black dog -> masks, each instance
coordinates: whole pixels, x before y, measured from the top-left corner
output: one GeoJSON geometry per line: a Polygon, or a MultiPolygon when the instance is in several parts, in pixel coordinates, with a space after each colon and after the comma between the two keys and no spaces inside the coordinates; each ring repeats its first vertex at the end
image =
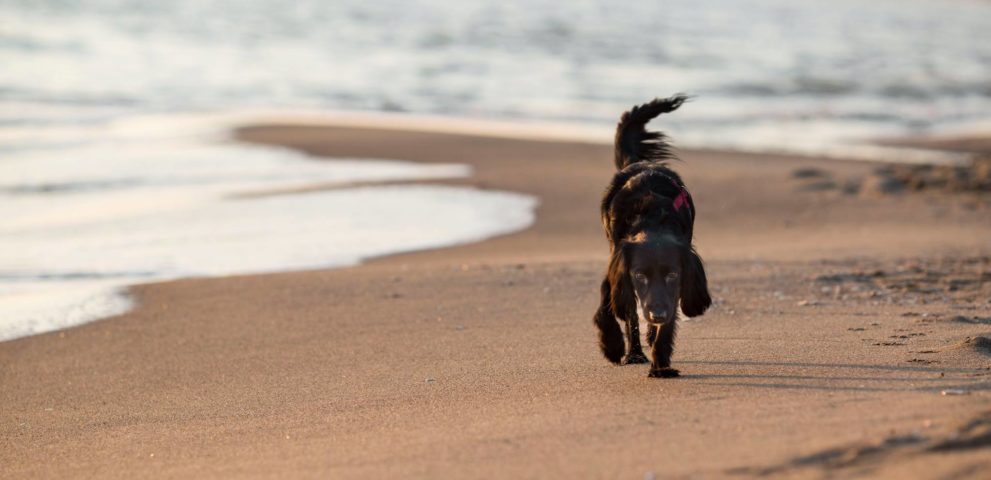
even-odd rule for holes
{"type": "Polygon", "coordinates": [[[670,367],[679,303],[684,314],[690,317],[702,315],[711,303],[703,265],[692,244],[695,206],[681,179],[665,162],[674,158],[663,133],[646,131],[645,124],[658,115],[675,111],[687,98],[678,95],[665,99],[658,99],[632,109],[622,115],[615,137],[615,163],[618,171],[607,190],[601,204],[602,222],[611,247],[611,257],[607,274],[601,285],[601,304],[594,318],[599,333],[602,352],[609,361],[623,364],[648,363],[640,345],[639,322],[641,318],[648,323],[647,341],[652,347],[651,377],[676,377],[680,372],[670,367]],[[627,352],[617,317],[625,322],[629,348],[627,352]]]}

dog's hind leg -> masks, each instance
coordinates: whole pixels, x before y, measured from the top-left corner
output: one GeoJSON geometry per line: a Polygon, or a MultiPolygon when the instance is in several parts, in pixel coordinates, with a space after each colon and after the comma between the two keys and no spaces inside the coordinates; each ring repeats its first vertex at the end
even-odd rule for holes
{"type": "Polygon", "coordinates": [[[650,329],[656,329],[655,337],[652,346],[652,354],[653,360],[649,374],[650,377],[667,378],[678,377],[680,374],[678,370],[671,368],[671,359],[676,331],[676,321],[673,320],[658,327],[652,325],[650,329]]]}

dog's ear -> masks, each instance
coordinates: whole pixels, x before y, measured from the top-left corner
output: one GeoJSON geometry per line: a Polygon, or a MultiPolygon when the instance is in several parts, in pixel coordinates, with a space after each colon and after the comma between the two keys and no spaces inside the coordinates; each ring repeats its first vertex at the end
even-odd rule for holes
{"type": "Polygon", "coordinates": [[[594,316],[594,322],[599,331],[599,343],[600,349],[606,358],[611,362],[615,364],[619,364],[625,352],[626,347],[622,331],[612,310],[611,291],[610,278],[607,276],[603,281],[600,288],[601,298],[600,305],[594,316]]]}
{"type": "Polygon", "coordinates": [[[629,256],[632,252],[631,245],[625,241],[619,243],[612,253],[608,274],[608,278],[611,286],[611,300],[613,313],[625,320],[636,316],[636,299],[629,273],[629,256]]]}
{"type": "Polygon", "coordinates": [[[711,298],[707,286],[707,279],[702,260],[692,246],[683,258],[681,285],[681,309],[687,317],[701,316],[711,305],[711,298]]]}

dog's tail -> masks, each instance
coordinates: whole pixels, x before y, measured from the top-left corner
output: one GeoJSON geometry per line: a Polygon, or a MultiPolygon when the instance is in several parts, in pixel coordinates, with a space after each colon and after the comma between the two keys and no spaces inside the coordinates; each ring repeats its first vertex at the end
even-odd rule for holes
{"type": "Polygon", "coordinates": [[[650,102],[635,107],[622,115],[617,127],[615,139],[615,162],[617,170],[621,170],[634,163],[645,161],[660,161],[674,158],[664,133],[646,130],[646,124],[651,120],[661,114],[673,112],[683,104],[688,98],[685,94],[677,94],[668,98],[657,98],[650,102]]]}

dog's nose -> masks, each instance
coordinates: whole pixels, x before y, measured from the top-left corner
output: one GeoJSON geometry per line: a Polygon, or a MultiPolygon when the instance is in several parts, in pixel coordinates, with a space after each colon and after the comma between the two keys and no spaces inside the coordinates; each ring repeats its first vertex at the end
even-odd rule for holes
{"type": "Polygon", "coordinates": [[[649,320],[653,323],[665,323],[668,319],[668,310],[653,310],[649,312],[649,320]]]}

